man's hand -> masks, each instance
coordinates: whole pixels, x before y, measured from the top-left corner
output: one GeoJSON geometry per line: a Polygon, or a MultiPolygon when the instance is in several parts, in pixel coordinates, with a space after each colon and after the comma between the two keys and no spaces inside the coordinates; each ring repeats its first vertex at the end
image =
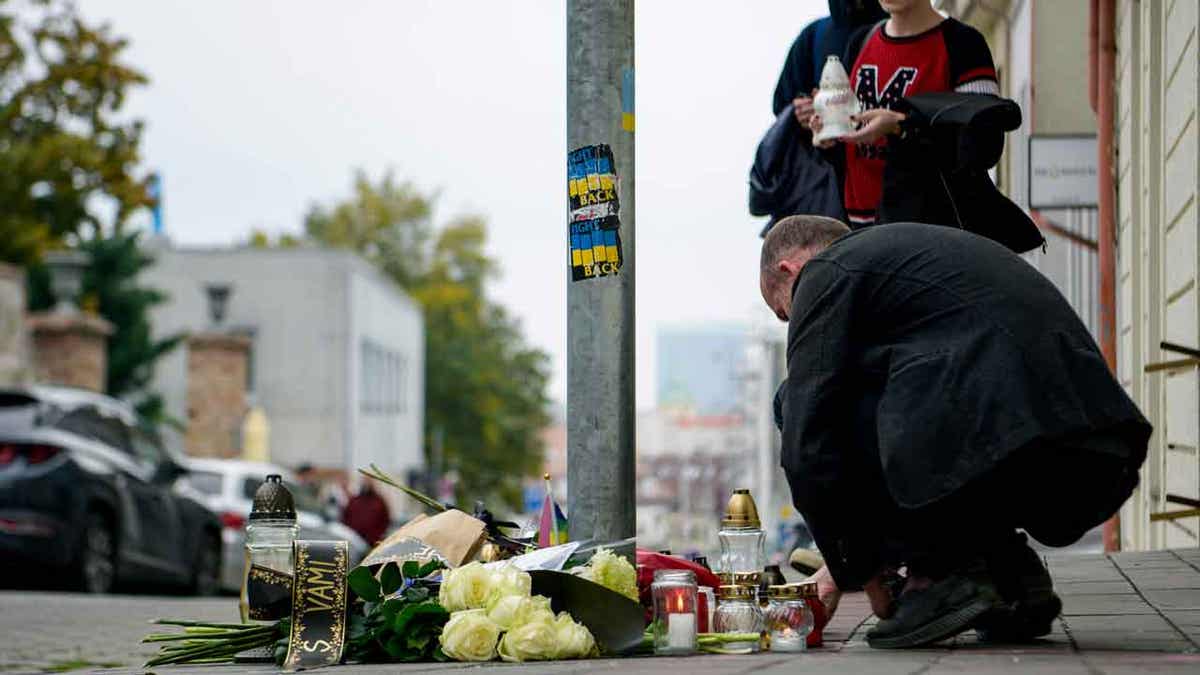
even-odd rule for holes
{"type": "Polygon", "coordinates": [[[807,581],[815,581],[817,585],[818,597],[824,606],[826,610],[827,617],[831,618],[836,610],[841,596],[841,592],[837,587],[835,582],[826,566],[821,566],[807,581]]]}
{"type": "Polygon", "coordinates": [[[884,583],[884,574],[880,573],[865,583],[864,589],[868,597],[874,614],[881,619],[889,618],[894,613],[894,603],[890,589],[884,583]]]}
{"type": "Polygon", "coordinates": [[[852,121],[861,125],[857,130],[842,137],[841,140],[847,143],[858,144],[871,144],[887,135],[899,134],[901,130],[900,123],[907,117],[901,113],[882,108],[876,108],[851,117],[852,121]]]}

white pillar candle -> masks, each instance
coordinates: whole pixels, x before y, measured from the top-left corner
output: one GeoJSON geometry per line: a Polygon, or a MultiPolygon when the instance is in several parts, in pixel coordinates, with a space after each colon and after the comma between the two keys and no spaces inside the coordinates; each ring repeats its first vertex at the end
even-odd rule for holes
{"type": "Polygon", "coordinates": [[[693,649],[696,631],[696,617],[694,613],[670,613],[668,617],[668,646],[673,649],[693,649]]]}

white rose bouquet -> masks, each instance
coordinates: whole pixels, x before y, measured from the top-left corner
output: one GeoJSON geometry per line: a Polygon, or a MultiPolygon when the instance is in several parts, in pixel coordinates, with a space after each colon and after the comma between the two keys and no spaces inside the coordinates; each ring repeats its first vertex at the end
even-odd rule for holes
{"type": "Polygon", "coordinates": [[[439,595],[439,603],[452,614],[440,637],[441,650],[446,656],[459,661],[488,661],[498,656],[508,662],[540,660],[586,658],[597,652],[594,638],[585,626],[577,623],[565,612],[555,616],[547,597],[531,595],[531,576],[511,565],[491,570],[476,562],[445,573],[439,595]]]}

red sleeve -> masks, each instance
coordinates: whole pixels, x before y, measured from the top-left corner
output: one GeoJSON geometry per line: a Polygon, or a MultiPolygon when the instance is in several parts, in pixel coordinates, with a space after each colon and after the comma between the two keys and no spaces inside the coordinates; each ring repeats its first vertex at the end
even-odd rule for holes
{"type": "Polygon", "coordinates": [[[997,81],[996,70],[990,50],[983,35],[974,28],[953,19],[948,19],[945,28],[946,47],[949,58],[950,85],[952,89],[980,80],[997,81]]]}

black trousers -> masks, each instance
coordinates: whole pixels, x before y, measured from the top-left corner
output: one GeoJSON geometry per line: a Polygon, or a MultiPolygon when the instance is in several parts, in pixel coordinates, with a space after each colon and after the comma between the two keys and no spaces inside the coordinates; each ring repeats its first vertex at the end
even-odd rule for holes
{"type": "Polygon", "coordinates": [[[894,502],[884,482],[875,432],[873,402],[865,400],[855,433],[860,441],[854,471],[855,493],[861,497],[855,531],[845,536],[847,558],[856,558],[855,569],[907,566],[921,575],[939,577],[1015,544],[1024,545],[1016,531],[1023,530],[1044,545],[1060,547],[1070,545],[1115,513],[1138,485],[1138,467],[1129,460],[1128,443],[1137,442],[1136,427],[1123,425],[1054,439],[1039,440],[1012,453],[993,470],[938,501],[912,510],[894,502]]]}

